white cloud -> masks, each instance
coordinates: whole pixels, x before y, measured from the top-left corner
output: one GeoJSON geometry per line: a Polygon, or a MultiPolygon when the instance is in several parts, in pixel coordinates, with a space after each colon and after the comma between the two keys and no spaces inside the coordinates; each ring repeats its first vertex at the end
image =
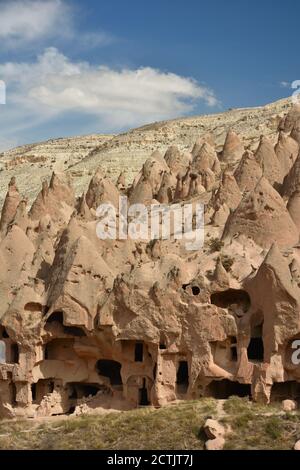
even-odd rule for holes
{"type": "Polygon", "coordinates": [[[286,81],[281,81],[280,84],[281,87],[284,88],[289,88],[291,87],[291,83],[286,81]]]}
{"type": "Polygon", "coordinates": [[[216,106],[218,102],[213,92],[208,88],[201,85],[192,79],[147,67],[136,69],[125,69],[117,70],[101,65],[97,66],[84,62],[72,62],[55,48],[48,48],[38,57],[36,62],[31,64],[11,62],[0,65],[0,75],[6,82],[8,91],[7,98],[7,114],[6,121],[19,128],[29,121],[37,119],[46,120],[71,112],[73,116],[76,113],[84,119],[84,115],[95,116],[99,123],[99,130],[114,130],[134,126],[153,121],[176,117],[190,112],[200,99],[208,106],[216,106]]]}
{"type": "Polygon", "coordinates": [[[64,35],[70,33],[70,11],[68,6],[61,0],[10,0],[1,4],[0,27],[0,40],[6,40],[14,44],[23,41],[31,41],[39,39],[43,37],[48,37],[53,36],[57,32],[64,35]]]}
{"type": "Polygon", "coordinates": [[[78,32],[75,23],[75,15],[70,3],[65,2],[64,0],[5,0],[0,5],[0,45],[8,47],[18,48],[22,48],[29,44],[33,44],[34,41],[40,41],[50,39],[56,40],[63,39],[78,43],[80,39],[80,47],[96,47],[106,45],[112,42],[115,39],[110,35],[102,31],[78,32]]]}

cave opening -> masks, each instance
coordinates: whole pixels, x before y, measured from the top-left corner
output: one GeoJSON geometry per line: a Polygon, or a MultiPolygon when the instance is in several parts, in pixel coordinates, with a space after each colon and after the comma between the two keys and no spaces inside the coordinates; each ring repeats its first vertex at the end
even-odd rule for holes
{"type": "Polygon", "coordinates": [[[51,324],[55,322],[60,324],[63,328],[64,333],[67,335],[71,335],[75,337],[82,337],[86,336],[86,334],[84,330],[80,327],[76,326],[72,326],[64,325],[64,319],[63,312],[61,311],[57,311],[52,313],[49,317],[46,322],[46,324],[51,324]]]}
{"type": "Polygon", "coordinates": [[[226,379],[218,381],[214,380],[210,383],[206,389],[206,395],[212,397],[216,399],[227,399],[232,396],[245,397],[251,397],[251,385],[247,384],[241,384],[238,382],[233,382],[226,379]]]}
{"type": "Polygon", "coordinates": [[[5,328],[6,327],[0,326],[0,339],[5,339],[9,338],[9,336],[5,328]]]}
{"type": "Polygon", "coordinates": [[[300,382],[294,381],[287,381],[285,382],[278,382],[273,384],[272,387],[271,392],[271,396],[270,398],[271,402],[280,401],[288,399],[293,399],[299,401],[300,401],[300,382]]]}
{"type": "Polygon", "coordinates": [[[46,323],[51,323],[56,322],[61,324],[62,326],[63,324],[63,312],[61,311],[56,311],[51,314],[46,321],[46,323]]]}
{"type": "Polygon", "coordinates": [[[32,398],[32,402],[35,402],[36,400],[36,395],[37,397],[36,390],[37,388],[36,383],[32,383],[31,386],[31,392],[32,398]]]}
{"type": "Polygon", "coordinates": [[[70,335],[74,336],[75,337],[82,337],[86,336],[86,334],[83,330],[82,328],[73,326],[64,326],[64,333],[70,335]]]}
{"type": "Polygon", "coordinates": [[[9,390],[10,398],[12,406],[16,406],[17,404],[17,391],[15,383],[11,381],[9,384],[9,390]]]}
{"type": "Polygon", "coordinates": [[[20,363],[19,362],[19,348],[17,343],[13,343],[11,346],[11,363],[16,364],[20,363]]]}
{"type": "Polygon", "coordinates": [[[69,388],[69,399],[78,399],[87,398],[90,396],[96,396],[99,391],[101,387],[97,384],[84,383],[78,382],[79,383],[73,382],[75,383],[69,383],[67,384],[69,388]]]}
{"type": "Polygon", "coordinates": [[[157,363],[155,363],[153,369],[153,376],[154,380],[156,380],[157,372],[157,363]]]}
{"type": "Polygon", "coordinates": [[[185,292],[188,288],[191,288],[192,293],[195,297],[196,296],[200,295],[201,291],[202,290],[198,287],[200,286],[189,284],[184,284],[183,283],[182,288],[185,292]]]}
{"type": "Polygon", "coordinates": [[[143,387],[139,389],[139,405],[142,406],[149,406],[150,403],[148,397],[148,391],[146,385],[146,380],[144,377],[143,382],[143,387]]]}
{"type": "Polygon", "coordinates": [[[75,351],[73,347],[74,343],[74,339],[68,338],[55,338],[50,341],[44,345],[44,360],[72,360],[77,357],[75,351]]]}
{"type": "Polygon", "coordinates": [[[192,285],[192,292],[194,296],[198,296],[200,293],[200,289],[199,287],[194,285],[193,287],[192,285]]]}
{"type": "Polygon", "coordinates": [[[143,344],[142,342],[137,342],[135,345],[135,362],[143,362],[144,349],[143,344]]]}
{"type": "Polygon", "coordinates": [[[186,393],[188,389],[189,383],[189,382],[188,361],[180,361],[178,366],[176,379],[177,391],[180,393],[186,393]]]}
{"type": "Polygon", "coordinates": [[[96,368],[98,372],[99,375],[106,377],[108,377],[110,380],[111,385],[116,386],[122,386],[122,380],[120,372],[121,370],[121,365],[119,362],[111,360],[98,360],[96,364],[96,368]]]}
{"type": "Polygon", "coordinates": [[[237,338],[235,337],[231,337],[231,347],[230,345],[231,351],[231,359],[234,363],[235,362],[238,360],[237,347],[237,338]]]}
{"type": "Polygon", "coordinates": [[[249,345],[247,349],[248,359],[249,360],[260,362],[263,362],[264,358],[264,353],[263,332],[263,324],[260,324],[254,328],[251,335],[251,339],[249,345]]]}
{"type": "Polygon", "coordinates": [[[31,303],[27,303],[24,307],[24,310],[30,312],[37,312],[42,313],[44,309],[42,305],[39,303],[33,302],[29,302],[31,303]]]}
{"type": "Polygon", "coordinates": [[[44,397],[50,393],[54,393],[53,392],[55,388],[55,383],[53,378],[48,378],[50,379],[41,379],[37,381],[39,382],[33,383],[31,385],[32,402],[36,404],[40,404],[44,397]]]}
{"type": "Polygon", "coordinates": [[[228,289],[228,290],[220,292],[213,293],[211,296],[211,303],[221,308],[227,308],[232,305],[236,304],[242,307],[244,313],[249,309],[251,304],[251,300],[249,295],[246,291],[238,289],[228,289]]]}

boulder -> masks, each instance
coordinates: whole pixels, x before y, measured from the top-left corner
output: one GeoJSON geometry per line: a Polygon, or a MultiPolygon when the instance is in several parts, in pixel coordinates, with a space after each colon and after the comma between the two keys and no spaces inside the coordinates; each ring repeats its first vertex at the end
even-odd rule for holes
{"type": "Polygon", "coordinates": [[[213,439],[217,438],[222,437],[225,435],[225,429],[223,425],[222,425],[217,421],[213,419],[207,419],[204,425],[204,429],[205,433],[208,438],[209,439],[213,439]]]}
{"type": "Polygon", "coordinates": [[[283,400],[282,403],[282,407],[283,411],[287,412],[291,412],[296,410],[298,406],[297,407],[297,402],[293,400],[283,400]]]}

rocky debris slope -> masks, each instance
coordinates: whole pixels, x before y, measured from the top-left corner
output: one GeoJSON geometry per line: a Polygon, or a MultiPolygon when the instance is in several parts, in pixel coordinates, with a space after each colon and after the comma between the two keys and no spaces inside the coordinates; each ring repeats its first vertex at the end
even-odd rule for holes
{"type": "MultiPolygon", "coordinates": [[[[189,152],[194,143],[199,147],[203,138],[206,134],[210,134],[209,144],[216,145],[217,152],[222,150],[229,129],[233,131],[228,134],[228,140],[219,161],[227,162],[230,155],[233,163],[240,158],[243,148],[256,149],[258,140],[261,134],[268,136],[275,144],[278,124],[291,105],[290,100],[286,99],[262,107],[230,110],[224,113],[185,118],[155,123],[114,136],[95,135],[54,140],[43,143],[21,147],[2,153],[0,160],[0,203],[4,198],[8,180],[13,176],[17,176],[21,194],[32,202],[36,195],[43,179],[48,178],[52,170],[57,171],[68,170],[74,179],[73,184],[77,195],[81,194],[88,184],[97,168],[100,164],[103,172],[107,172],[114,183],[122,170],[126,180],[128,185],[150,154],[157,150],[164,154],[170,146],[177,146],[181,152],[185,151],[189,152]],[[234,132],[244,140],[242,146],[239,138],[235,141],[234,132]]],[[[297,139],[297,127],[291,130],[297,139]]],[[[291,125],[287,122],[286,129],[291,125]]]]}
{"type": "MultiPolygon", "coordinates": [[[[44,179],[48,180],[53,171],[62,172],[80,162],[94,150],[101,147],[113,137],[113,135],[88,135],[88,136],[52,139],[45,142],[37,143],[21,146],[5,152],[0,153],[0,201],[2,201],[6,191],[7,180],[14,176],[18,178],[18,184],[21,194],[32,202],[34,199],[44,179]]],[[[80,172],[77,174],[75,169],[72,176],[80,177],[80,172]]]]}
{"type": "MultiPolygon", "coordinates": [[[[212,135],[202,135],[187,149],[171,146],[164,153],[158,150],[149,155],[131,183],[127,183],[122,172],[115,185],[100,164],[80,196],[76,196],[70,172],[53,173],[49,182],[45,181],[32,204],[28,203],[18,189],[18,179],[10,179],[1,215],[0,239],[0,413],[1,417],[54,415],[97,408],[127,409],[149,405],[162,406],[175,401],[209,396],[225,399],[232,395],[252,396],[253,400],[268,403],[275,400],[300,400],[300,372],[295,356],[295,341],[300,341],[300,269],[298,203],[299,180],[299,143],[292,136],[299,126],[299,108],[295,106],[287,110],[267,136],[258,136],[250,151],[248,142],[234,129],[229,130],[220,149],[212,135]],[[188,204],[195,210],[196,204],[205,204],[205,235],[203,248],[191,246],[190,236],[195,228],[196,211],[190,229],[180,238],[173,227],[170,237],[138,236],[126,238],[122,230],[117,237],[99,238],[100,205],[110,203],[112,211],[122,212],[121,196],[127,196],[130,204],[143,204],[147,215],[152,206],[173,204],[180,208],[188,204]],[[291,195],[287,181],[294,187],[291,195]]],[[[107,228],[114,230],[114,223],[110,220],[107,228]]]]}

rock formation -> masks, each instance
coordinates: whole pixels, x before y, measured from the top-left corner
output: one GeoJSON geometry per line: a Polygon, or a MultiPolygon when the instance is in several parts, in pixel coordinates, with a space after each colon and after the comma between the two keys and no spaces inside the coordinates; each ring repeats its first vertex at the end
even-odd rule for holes
{"type": "Polygon", "coordinates": [[[8,190],[3,206],[1,214],[0,226],[0,230],[3,234],[8,226],[13,220],[16,214],[17,209],[20,202],[20,197],[18,189],[16,183],[14,176],[9,183],[8,190]]]}
{"type": "Polygon", "coordinates": [[[268,248],[272,242],[276,241],[280,247],[287,247],[295,245],[299,239],[298,231],[281,197],[277,192],[263,176],[251,193],[245,193],[243,199],[238,207],[231,215],[227,221],[224,232],[224,238],[233,237],[240,234],[243,234],[253,239],[258,245],[268,248]]]}
{"type": "Polygon", "coordinates": [[[233,163],[240,160],[244,152],[244,148],[243,144],[238,136],[234,131],[230,130],[229,130],[227,134],[223,150],[221,154],[221,161],[222,161],[226,163],[233,163]]]}
{"type": "Polygon", "coordinates": [[[244,192],[249,191],[249,192],[253,191],[263,174],[262,168],[260,166],[257,162],[254,155],[251,151],[246,151],[243,156],[234,174],[235,178],[240,189],[240,191],[244,192]]]}
{"type": "Polygon", "coordinates": [[[255,154],[256,159],[262,169],[263,175],[269,182],[272,186],[276,184],[281,184],[283,180],[283,171],[280,163],[275,152],[272,144],[268,138],[264,136],[261,136],[260,143],[257,150],[255,154]]]}
{"type": "Polygon", "coordinates": [[[283,185],[281,191],[282,196],[285,198],[289,198],[293,193],[299,189],[300,189],[300,152],[299,154],[293,165],[291,169],[284,179],[283,185]]]}
{"type": "MultiPolygon", "coordinates": [[[[257,150],[255,156],[231,131],[223,141],[224,147],[220,150],[210,138],[201,139],[184,151],[173,145],[166,151],[150,155],[133,181],[125,181],[123,173],[115,186],[100,165],[79,197],[75,196],[70,175],[54,173],[49,184],[46,180],[29,209],[25,198],[19,195],[15,179],[10,182],[1,217],[0,261],[0,418],[47,416],[68,413],[82,414],[96,408],[125,410],[140,406],[162,406],[175,401],[211,396],[223,399],[236,395],[264,402],[300,399],[300,369],[294,360],[294,342],[300,339],[300,331],[299,180],[299,156],[295,161],[297,144],[282,133],[275,150],[271,141],[264,137],[252,143],[257,150]],[[204,248],[187,249],[186,239],[192,229],[180,239],[172,229],[170,237],[127,237],[119,231],[121,218],[119,199],[120,195],[128,197],[128,204],[145,204],[144,217],[159,203],[183,208],[187,204],[205,204],[204,248]],[[110,220],[107,228],[116,230],[116,237],[99,237],[98,206],[108,202],[116,216],[116,227],[110,220]]],[[[223,448],[225,431],[210,422],[206,427],[209,434],[208,449],[223,448]]],[[[280,121],[280,130],[290,132],[298,119],[297,108],[280,121]]]]}
{"type": "Polygon", "coordinates": [[[295,140],[284,133],[280,131],[278,142],[275,147],[275,152],[281,166],[283,176],[287,175],[295,162],[298,155],[299,149],[299,145],[295,140]]]}

